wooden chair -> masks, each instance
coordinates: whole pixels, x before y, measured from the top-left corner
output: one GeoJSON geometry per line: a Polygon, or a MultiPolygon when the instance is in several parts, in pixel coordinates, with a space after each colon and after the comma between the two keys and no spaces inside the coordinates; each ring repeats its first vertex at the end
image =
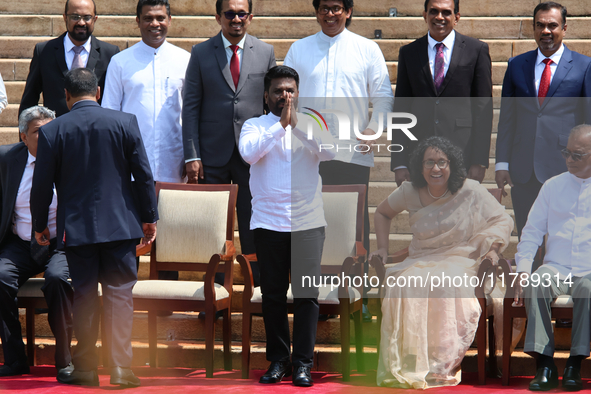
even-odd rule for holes
{"type": "Polygon", "coordinates": [[[231,371],[231,315],[230,311],[233,279],[233,262],[235,257],[234,236],[233,226],[238,185],[203,185],[164,183],[156,182],[159,215],[157,239],[152,245],[150,256],[150,280],[138,281],[133,290],[134,310],[148,311],[149,362],[152,367],[156,367],[157,351],[157,312],[161,310],[172,311],[205,311],[206,377],[213,377],[214,336],[215,312],[223,311],[224,368],[231,371]],[[184,271],[205,271],[204,281],[172,281],[158,280],[158,272],[163,270],[184,271]],[[215,272],[225,272],[225,279],[223,287],[214,283],[215,272]]]}
{"type": "MultiPolygon", "coordinates": [[[[475,288],[475,294],[478,299],[482,312],[479,319],[477,333],[478,370],[479,384],[486,384],[486,363],[487,319],[488,321],[489,363],[489,371],[492,373],[497,370],[495,338],[494,333],[494,316],[490,294],[492,290],[486,291],[486,281],[481,281],[479,287],[475,288]]],[[[407,247],[395,253],[388,256],[387,264],[393,264],[402,262],[409,256],[407,247]]],[[[385,268],[376,256],[369,262],[376,270],[377,275],[380,279],[380,288],[384,282],[385,276],[385,268]]],[[[491,261],[487,259],[481,262],[478,273],[478,278],[488,277],[491,272],[494,272],[491,261]]],[[[500,204],[502,197],[502,189],[487,189],[497,200],[500,204]]],[[[499,259],[499,266],[503,273],[508,274],[510,268],[504,259],[499,259]]],[[[380,309],[377,316],[378,323],[381,328],[382,314],[380,309]]],[[[381,330],[378,336],[378,350],[379,348],[381,330]]]]}
{"type": "MultiPolygon", "coordinates": [[[[503,310],[504,315],[503,328],[503,350],[502,385],[508,385],[510,377],[511,351],[513,319],[518,318],[527,318],[526,310],[524,306],[513,306],[514,292],[513,282],[514,276],[506,276],[510,279],[506,281],[507,289],[504,301],[503,310]]],[[[570,295],[559,295],[551,304],[551,318],[556,320],[561,319],[572,319],[574,302],[570,295]]],[[[532,265],[532,273],[541,266],[543,261],[543,247],[540,247],[532,265]]],[[[508,265],[515,267],[515,261],[507,261],[508,265]]]]}
{"type": "MultiPolygon", "coordinates": [[[[324,185],[323,189],[324,211],[327,223],[325,240],[321,264],[321,275],[362,276],[366,252],[363,246],[363,217],[366,189],[364,185],[324,185]]],[[[363,288],[348,287],[342,282],[341,287],[335,288],[332,292],[330,287],[321,287],[318,300],[321,314],[340,314],[342,370],[343,380],[348,381],[350,377],[350,315],[353,314],[355,332],[357,372],[364,372],[361,313],[363,288]]],[[[241,266],[245,280],[243,299],[242,364],[242,378],[247,379],[249,375],[252,314],[262,312],[262,298],[260,287],[254,288],[248,257],[240,254],[237,259],[241,266]]],[[[293,297],[290,286],[288,293],[288,303],[289,313],[293,312],[292,307],[293,297]]]]}

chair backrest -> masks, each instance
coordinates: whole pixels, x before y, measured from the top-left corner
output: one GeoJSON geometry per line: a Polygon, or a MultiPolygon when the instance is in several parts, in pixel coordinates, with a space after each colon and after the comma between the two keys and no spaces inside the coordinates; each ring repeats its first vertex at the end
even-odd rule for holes
{"type": "Polygon", "coordinates": [[[363,243],[363,221],[366,185],[325,185],[322,190],[324,211],[325,217],[327,224],[321,264],[323,267],[328,266],[341,266],[346,258],[355,255],[356,247],[357,242],[363,243]]]}
{"type": "MultiPolygon", "coordinates": [[[[237,185],[203,185],[164,183],[157,182],[156,187],[159,217],[156,240],[152,252],[155,256],[157,263],[207,263],[214,254],[226,254],[227,241],[233,242],[234,233],[233,229],[237,191],[237,185]]],[[[200,267],[184,267],[179,270],[194,270],[200,267]]],[[[158,267],[157,270],[166,269],[158,267]]]]}

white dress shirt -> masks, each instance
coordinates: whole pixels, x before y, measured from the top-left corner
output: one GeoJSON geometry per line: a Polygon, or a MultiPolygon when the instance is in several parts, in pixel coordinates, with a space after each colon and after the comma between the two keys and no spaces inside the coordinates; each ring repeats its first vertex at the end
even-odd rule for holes
{"type": "MultiPolygon", "coordinates": [[[[70,71],[72,65],[75,54],[73,50],[75,45],[70,39],[68,34],[65,34],[64,39],[64,45],[66,65],[70,71]]],[[[80,52],[80,56],[83,63],[86,68],[86,66],[88,61],[88,57],[91,49],[91,39],[89,38],[83,45],[84,49],[80,52]]]]}
{"type": "MultiPolygon", "coordinates": [[[[285,130],[276,115],[271,113],[257,118],[253,118],[245,122],[241,131],[239,143],[239,150],[244,160],[250,164],[250,189],[252,196],[252,212],[250,229],[260,228],[280,232],[302,231],[326,226],[323,208],[321,179],[319,175],[319,162],[334,159],[334,150],[321,149],[321,144],[334,144],[332,137],[327,131],[314,130],[313,139],[307,139],[307,134],[297,127],[293,129],[288,125],[285,130]]],[[[298,114],[298,124],[303,117],[298,114]]]]}
{"type": "MultiPolygon", "coordinates": [[[[28,151],[28,159],[20,183],[14,207],[13,226],[13,233],[17,235],[22,239],[26,241],[30,241],[32,232],[32,220],[30,206],[30,198],[32,182],[36,158],[28,151]]],[[[50,239],[56,238],[56,224],[57,196],[54,188],[52,202],[49,209],[48,226],[50,233],[50,239]]]]}
{"type": "Polygon", "coordinates": [[[591,178],[582,179],[566,172],[545,181],[529,213],[527,223],[522,232],[521,240],[518,245],[516,255],[517,271],[530,273],[534,257],[546,234],[548,234],[544,259],[544,266],[549,267],[563,278],[570,274],[577,277],[581,277],[591,273],[591,178]]]}
{"type": "Polygon", "coordinates": [[[8,103],[7,99],[6,90],[6,89],[2,78],[0,74],[0,114],[5,109],[8,103]]]}
{"type": "MultiPolygon", "coordinates": [[[[446,75],[449,68],[450,63],[454,45],[455,41],[455,30],[452,30],[450,34],[441,42],[445,46],[443,47],[444,61],[444,76],[446,75]]],[[[435,47],[439,42],[433,39],[430,35],[428,32],[428,49],[427,47],[429,63],[432,77],[434,78],[434,67],[435,59],[437,51],[435,47]]]]}
{"type": "Polygon", "coordinates": [[[155,181],[172,182],[181,182],[182,168],[184,164],[181,117],[183,90],[186,71],[190,57],[190,53],[165,41],[159,48],[152,48],[142,41],[113,56],[108,67],[105,83],[105,90],[102,101],[102,107],[118,110],[136,115],[142,137],[155,181]]]}
{"type": "MultiPolygon", "coordinates": [[[[534,83],[536,91],[536,97],[538,93],[542,75],[546,65],[542,61],[547,58],[541,52],[538,47],[537,53],[537,57],[535,66],[534,71],[534,83]]],[[[550,81],[550,85],[557,69],[559,63],[564,51],[564,46],[562,43],[560,47],[552,56],[548,57],[553,61],[550,65],[550,69],[551,73],[550,81]]],[[[509,169],[509,162],[499,162],[495,164],[495,171],[503,170],[508,171],[509,169]]]]}
{"type": "MultiPolygon", "coordinates": [[[[346,30],[334,37],[329,37],[321,31],[316,34],[297,41],[291,46],[285,59],[284,64],[295,69],[300,77],[299,91],[300,103],[306,102],[306,98],[317,98],[313,102],[316,110],[322,112],[322,109],[338,109],[349,115],[351,127],[354,120],[351,114],[359,113],[358,128],[360,132],[368,128],[378,132],[378,113],[382,113],[384,117],[383,126],[386,126],[385,115],[392,110],[394,100],[388,70],[383,55],[377,43],[346,30]],[[373,113],[370,122],[369,115],[369,101],[373,106],[373,113]],[[334,100],[331,98],[348,98],[334,100]]],[[[329,128],[340,148],[336,155],[336,160],[373,168],[373,153],[364,155],[352,149],[340,149],[346,146],[352,147],[359,143],[353,131],[349,140],[338,140],[338,122],[335,115],[323,113],[329,128]]]]}
{"type": "MultiPolygon", "coordinates": [[[[223,34],[221,34],[222,39],[226,53],[227,61],[229,66],[231,63],[231,59],[233,55],[233,50],[229,47],[234,44],[232,44],[227,40],[223,34]]],[[[237,45],[238,45],[237,56],[238,56],[240,71],[242,67],[242,58],[245,41],[246,35],[245,35],[237,45]]]]}

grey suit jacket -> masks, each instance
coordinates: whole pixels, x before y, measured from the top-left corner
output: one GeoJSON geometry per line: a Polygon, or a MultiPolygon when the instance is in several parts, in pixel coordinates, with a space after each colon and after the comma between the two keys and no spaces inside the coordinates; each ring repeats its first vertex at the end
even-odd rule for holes
{"type": "Polygon", "coordinates": [[[228,163],[235,148],[238,144],[240,133],[244,121],[263,114],[264,78],[267,71],[276,65],[273,46],[265,43],[247,34],[245,40],[239,83],[237,89],[234,85],[220,31],[219,34],[205,42],[194,46],[191,53],[191,58],[186,73],[183,102],[182,119],[184,154],[186,160],[198,158],[207,166],[220,167],[228,163]]]}

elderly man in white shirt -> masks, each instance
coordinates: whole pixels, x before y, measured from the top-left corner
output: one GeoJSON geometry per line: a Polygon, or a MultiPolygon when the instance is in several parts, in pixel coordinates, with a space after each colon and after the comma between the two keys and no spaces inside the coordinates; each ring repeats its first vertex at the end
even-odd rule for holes
{"type": "Polygon", "coordinates": [[[309,139],[307,132],[300,129],[295,103],[298,92],[299,77],[296,71],[286,66],[276,66],[265,75],[265,90],[264,97],[271,113],[246,121],[242,128],[239,143],[239,150],[244,160],[250,164],[250,187],[253,198],[251,222],[260,270],[263,316],[265,325],[267,358],[271,363],[269,369],[260,379],[260,383],[277,383],[293,372],[293,384],[297,386],[313,386],[310,372],[312,367],[319,307],[317,288],[302,288],[301,275],[319,276],[326,224],[321,193],[322,187],[318,170],[320,161],[332,160],[335,151],[320,148],[322,144],[335,144],[332,136],[328,132],[317,129],[309,139]],[[294,303],[293,354],[290,354],[290,338],[287,311],[286,296],[289,285],[290,271],[294,303]]]}
{"type": "Polygon", "coordinates": [[[102,104],[104,108],[119,110],[136,115],[144,144],[155,180],[165,182],[181,182],[184,165],[181,119],[185,73],[191,55],[186,51],[165,41],[171,22],[169,0],[138,0],[136,20],[142,37],[140,42],[113,57],[108,67],[102,104]]]}
{"type": "Polygon", "coordinates": [[[563,389],[576,392],[582,388],[580,372],[581,362],[590,355],[591,271],[590,257],[591,253],[591,125],[579,125],[571,130],[566,149],[562,150],[568,171],[545,181],[532,207],[522,233],[516,256],[517,270],[521,276],[517,283],[515,302],[526,307],[528,319],[524,351],[537,359],[537,374],[530,384],[530,390],[544,391],[558,386],[557,368],[553,362],[554,342],[550,314],[552,301],[559,295],[568,294],[572,296],[574,304],[570,356],[566,364],[562,382],[563,389]],[[546,251],[542,266],[530,275],[535,254],[547,234],[546,251]]]}
{"type": "MultiPolygon", "coordinates": [[[[340,110],[348,115],[352,125],[360,130],[362,134],[370,136],[383,131],[385,115],[393,110],[393,95],[390,79],[384,57],[378,45],[372,41],[349,31],[346,27],[350,24],[353,10],[353,0],[314,0],[313,4],[321,31],[292,44],[285,59],[284,64],[295,69],[301,77],[300,97],[313,104],[306,107],[316,106],[319,111],[326,108],[340,110]],[[370,119],[369,115],[369,105],[371,101],[374,110],[370,119]],[[354,114],[358,114],[358,124],[355,125],[354,114]]],[[[338,149],[334,160],[320,164],[320,172],[323,184],[363,184],[367,187],[369,182],[370,168],[374,166],[373,144],[375,140],[359,140],[351,131],[349,140],[337,139],[338,149]]],[[[328,123],[328,127],[336,140],[339,136],[339,126],[335,116],[324,113],[328,123]]],[[[364,247],[369,251],[369,222],[368,207],[366,198],[364,225],[364,247]]],[[[371,316],[364,305],[363,317],[365,321],[370,320],[371,316]]]]}

